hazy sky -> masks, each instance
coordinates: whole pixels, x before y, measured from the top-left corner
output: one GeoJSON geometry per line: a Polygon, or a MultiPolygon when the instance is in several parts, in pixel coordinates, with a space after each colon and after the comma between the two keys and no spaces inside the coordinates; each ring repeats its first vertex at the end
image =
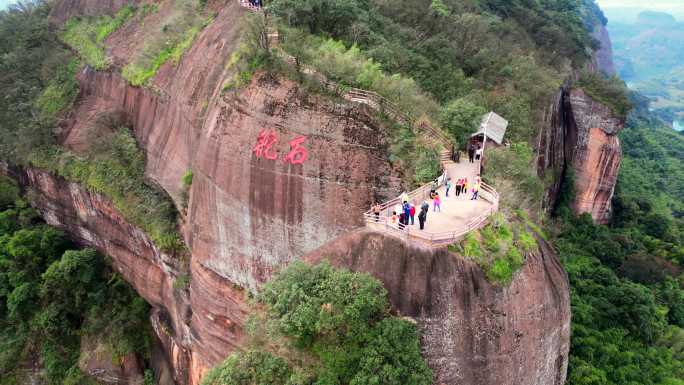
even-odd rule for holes
{"type": "Polygon", "coordinates": [[[654,9],[673,12],[684,12],[684,0],[651,0],[647,1],[639,0],[597,0],[598,4],[603,8],[629,7],[630,8],[643,8],[654,9]]]}

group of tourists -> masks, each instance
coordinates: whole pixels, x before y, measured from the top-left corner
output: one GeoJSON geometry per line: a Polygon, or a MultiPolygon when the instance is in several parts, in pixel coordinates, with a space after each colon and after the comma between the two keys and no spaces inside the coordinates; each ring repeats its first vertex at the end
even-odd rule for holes
{"type": "Polygon", "coordinates": [[[445,196],[448,197],[450,190],[454,187],[454,197],[466,196],[469,190],[473,193],[471,200],[475,200],[477,199],[481,183],[480,177],[476,177],[474,182],[469,182],[467,178],[460,178],[456,180],[455,185],[452,183],[451,178],[447,178],[445,185],[446,193],[445,191],[445,196]]]}
{"type": "Polygon", "coordinates": [[[477,146],[471,143],[468,147],[468,153],[469,161],[470,163],[474,163],[476,161],[480,161],[482,156],[482,150],[483,152],[482,146],[478,144],[477,146]]]}
{"type": "Polygon", "coordinates": [[[251,8],[261,8],[262,6],[262,0],[240,0],[243,5],[251,8]]]}
{"type": "MultiPolygon", "coordinates": [[[[427,215],[430,209],[430,203],[426,200],[422,202],[418,208],[414,200],[410,199],[407,193],[404,192],[400,198],[401,204],[397,204],[391,211],[390,223],[397,226],[400,230],[404,230],[407,226],[411,226],[415,225],[415,218],[417,213],[420,230],[424,230],[427,219],[427,215]]],[[[454,197],[467,196],[469,190],[472,194],[469,200],[477,200],[481,183],[480,177],[476,177],[473,182],[469,182],[467,178],[460,178],[453,184],[451,178],[447,178],[444,182],[445,190],[445,197],[449,197],[449,192],[454,188],[454,197]]],[[[441,206],[442,200],[438,190],[439,184],[439,180],[435,180],[432,184],[429,197],[432,202],[432,212],[441,212],[441,206]]],[[[370,207],[376,222],[380,222],[381,213],[383,209],[380,203],[375,203],[370,207]]]]}

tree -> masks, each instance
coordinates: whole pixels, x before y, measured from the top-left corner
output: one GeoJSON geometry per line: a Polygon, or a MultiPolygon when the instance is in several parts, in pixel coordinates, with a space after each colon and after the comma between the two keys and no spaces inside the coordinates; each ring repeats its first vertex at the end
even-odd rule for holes
{"type": "Polygon", "coordinates": [[[440,112],[440,123],[445,128],[456,138],[457,142],[464,146],[468,141],[470,134],[476,132],[482,117],[486,112],[484,108],[470,101],[466,98],[459,98],[447,104],[440,112]]]}
{"type": "Polygon", "coordinates": [[[308,28],[311,33],[325,32],[335,37],[348,37],[354,25],[367,24],[369,7],[369,0],[274,0],[268,8],[287,21],[289,25],[308,28]]]}
{"type": "Polygon", "coordinates": [[[329,338],[333,344],[339,338],[353,337],[366,330],[369,324],[379,320],[387,314],[388,304],[386,291],[380,282],[369,275],[334,269],[329,263],[322,263],[312,267],[302,262],[294,262],[264,287],[263,291],[259,294],[259,299],[267,305],[271,313],[279,322],[281,331],[286,335],[295,337],[300,346],[308,347],[318,338],[329,338]]]}
{"type": "Polygon", "coordinates": [[[417,385],[424,384],[425,378],[432,378],[432,373],[421,356],[419,340],[416,326],[404,320],[393,318],[385,318],[373,327],[367,337],[367,343],[363,345],[360,356],[359,369],[352,378],[350,385],[380,384],[392,384],[417,385]]]}

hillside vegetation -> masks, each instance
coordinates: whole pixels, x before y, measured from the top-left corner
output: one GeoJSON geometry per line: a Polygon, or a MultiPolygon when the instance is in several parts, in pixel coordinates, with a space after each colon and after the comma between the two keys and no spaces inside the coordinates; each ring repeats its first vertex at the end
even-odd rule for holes
{"type": "Polygon", "coordinates": [[[643,100],[636,100],[637,108],[622,133],[624,156],[614,200],[615,214],[611,226],[595,226],[587,215],[574,219],[567,208],[562,208],[555,229],[554,241],[568,272],[572,288],[573,332],[568,384],[684,384],[684,297],[682,268],[684,261],[684,136],[677,134],[650,115],[643,100]]]}
{"type": "Polygon", "coordinates": [[[105,259],[93,250],[76,248],[61,232],[42,223],[36,211],[29,207],[20,195],[16,182],[0,176],[0,385],[15,385],[27,383],[25,367],[43,367],[44,373],[37,374],[40,379],[51,385],[87,385],[96,383],[82,372],[78,365],[81,354],[81,343],[87,339],[96,341],[105,348],[114,364],[129,353],[135,353],[142,359],[149,358],[151,329],[148,323],[148,306],[120,276],[107,267],[105,259]]]}
{"type": "MultiPolygon", "coordinates": [[[[89,130],[90,148],[82,154],[76,154],[58,145],[55,132],[63,113],[71,108],[79,91],[75,76],[83,64],[60,44],[47,26],[48,4],[41,1],[25,3],[0,14],[0,53],[5,59],[0,64],[4,72],[0,79],[0,84],[7,94],[0,102],[0,116],[5,121],[0,127],[0,159],[17,165],[29,165],[50,171],[71,181],[79,182],[90,191],[100,193],[111,199],[115,207],[132,223],[143,229],[163,251],[179,254],[185,250],[177,228],[175,207],[168,196],[146,183],[144,176],[145,158],[132,135],[115,115],[101,113],[89,130]]],[[[74,44],[75,48],[90,65],[97,66],[94,52],[103,50],[102,41],[135,13],[144,11],[124,6],[114,17],[71,19],[61,38],[74,44]]]]}
{"type": "Polygon", "coordinates": [[[387,293],[380,281],[366,274],[333,268],[326,262],[313,266],[300,262],[293,262],[264,287],[257,297],[264,311],[254,314],[250,323],[251,346],[248,351],[233,354],[206,376],[202,385],[240,385],[263,384],[279,385],[312,384],[347,384],[428,385],[432,383],[432,373],[421,356],[419,339],[415,324],[390,315],[387,293]]]}

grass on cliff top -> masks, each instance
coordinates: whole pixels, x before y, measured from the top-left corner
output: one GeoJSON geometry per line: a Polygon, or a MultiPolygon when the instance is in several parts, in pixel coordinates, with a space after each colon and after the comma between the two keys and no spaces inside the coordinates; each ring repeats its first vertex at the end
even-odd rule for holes
{"type": "Polygon", "coordinates": [[[33,166],[49,171],[68,180],[85,186],[89,191],[102,194],[110,199],[115,207],[125,219],[143,230],[162,251],[179,253],[184,250],[184,244],[177,228],[177,213],[171,199],[162,192],[148,185],[145,180],[145,157],[130,132],[123,127],[116,131],[101,135],[85,156],[80,156],[56,146],[34,153],[31,160],[33,166]]]}
{"type": "Polygon", "coordinates": [[[61,39],[68,45],[78,52],[78,53],[89,65],[98,70],[102,70],[107,68],[109,64],[106,57],[104,44],[103,43],[107,36],[116,30],[135,13],[135,8],[130,5],[126,5],[119,10],[114,17],[106,15],[97,17],[80,17],[72,18],[67,22],[61,35],[61,39]]]}
{"type": "Polygon", "coordinates": [[[158,29],[145,38],[144,48],[134,56],[131,62],[123,68],[122,75],[129,83],[135,86],[142,86],[150,79],[155,76],[160,67],[169,60],[175,64],[179,62],[185,52],[192,44],[199,32],[213,20],[213,15],[205,15],[200,4],[192,0],[175,0],[173,10],[158,29]]]}
{"type": "Polygon", "coordinates": [[[424,92],[420,88],[413,79],[397,74],[389,75],[384,72],[380,64],[369,58],[356,46],[346,47],[343,42],[309,34],[299,29],[282,27],[280,30],[283,40],[282,48],[291,55],[296,57],[303,63],[311,66],[331,80],[343,87],[355,87],[376,92],[392,102],[403,112],[417,120],[426,114],[436,122],[439,110],[439,104],[424,92]]]}
{"type": "Polygon", "coordinates": [[[489,224],[480,230],[468,233],[460,243],[450,246],[450,250],[476,262],[484,271],[489,281],[498,285],[504,286],[510,283],[514,274],[523,266],[526,254],[532,252],[537,249],[537,242],[533,235],[526,228],[524,224],[508,222],[502,213],[497,213],[492,216],[489,224]]]}
{"type": "Polygon", "coordinates": [[[616,76],[608,78],[600,74],[583,72],[575,85],[580,88],[593,99],[611,108],[618,117],[624,119],[633,107],[628,95],[628,90],[623,80],[616,76]]]}

